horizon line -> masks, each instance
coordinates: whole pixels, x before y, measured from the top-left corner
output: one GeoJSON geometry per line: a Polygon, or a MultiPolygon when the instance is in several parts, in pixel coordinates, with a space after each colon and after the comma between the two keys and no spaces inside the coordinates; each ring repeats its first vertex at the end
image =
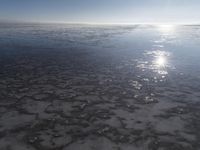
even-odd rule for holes
{"type": "Polygon", "coordinates": [[[27,21],[11,20],[0,20],[0,23],[20,23],[18,24],[22,23],[27,24],[25,23],[30,24],[69,24],[73,25],[71,24],[78,25],[200,25],[200,23],[196,22],[190,22],[192,23],[184,22],[186,23],[182,22],[175,22],[177,23],[173,22],[125,22],[127,23],[116,22],[110,23],[112,22],[73,22],[57,21],[27,21]]]}

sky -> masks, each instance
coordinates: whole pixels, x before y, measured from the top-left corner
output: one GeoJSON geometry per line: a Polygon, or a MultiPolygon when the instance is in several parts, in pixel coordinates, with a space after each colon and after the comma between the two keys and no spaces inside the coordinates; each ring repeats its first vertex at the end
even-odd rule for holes
{"type": "Polygon", "coordinates": [[[0,21],[8,21],[31,22],[55,22],[78,23],[200,23],[200,0],[0,0],[0,21]]]}

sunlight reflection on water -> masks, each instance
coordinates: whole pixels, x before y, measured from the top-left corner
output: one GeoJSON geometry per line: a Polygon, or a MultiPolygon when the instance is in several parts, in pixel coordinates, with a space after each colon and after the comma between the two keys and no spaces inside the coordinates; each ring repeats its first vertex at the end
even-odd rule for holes
{"type": "Polygon", "coordinates": [[[153,56],[152,64],[153,68],[152,66],[153,71],[158,73],[159,74],[164,75],[168,74],[167,69],[169,66],[168,59],[170,55],[170,53],[165,51],[157,50],[158,51],[153,51],[148,53],[152,58],[153,56]]]}
{"type": "Polygon", "coordinates": [[[157,27],[159,31],[163,33],[168,33],[166,34],[170,33],[173,33],[175,30],[175,26],[173,25],[158,25],[157,27]]]}
{"type": "Polygon", "coordinates": [[[145,60],[138,61],[138,63],[137,67],[141,69],[143,71],[151,71],[158,74],[163,76],[164,78],[168,73],[168,71],[167,71],[170,66],[168,61],[170,54],[170,53],[166,51],[156,50],[154,51],[148,51],[144,53],[144,56],[145,60]]]}
{"type": "Polygon", "coordinates": [[[166,58],[162,56],[159,56],[155,61],[155,62],[158,66],[159,67],[164,67],[166,64],[166,58]]]}

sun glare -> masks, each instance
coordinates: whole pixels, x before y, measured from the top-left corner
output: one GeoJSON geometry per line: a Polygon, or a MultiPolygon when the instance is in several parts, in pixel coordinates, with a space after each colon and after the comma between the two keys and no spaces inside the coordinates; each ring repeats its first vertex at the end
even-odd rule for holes
{"type": "Polygon", "coordinates": [[[155,62],[157,66],[158,64],[158,67],[164,67],[166,64],[166,58],[163,56],[159,56],[156,60],[155,62]]]}
{"type": "Polygon", "coordinates": [[[158,29],[162,32],[167,33],[173,32],[175,27],[173,26],[175,25],[158,25],[158,29]]]}

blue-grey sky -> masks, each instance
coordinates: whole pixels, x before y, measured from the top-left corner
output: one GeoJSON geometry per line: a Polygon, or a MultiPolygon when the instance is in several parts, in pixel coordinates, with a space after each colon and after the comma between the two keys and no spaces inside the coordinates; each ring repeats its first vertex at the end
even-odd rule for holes
{"type": "Polygon", "coordinates": [[[45,22],[67,22],[90,23],[200,23],[200,0],[0,0],[0,21],[22,21],[45,22]]]}

